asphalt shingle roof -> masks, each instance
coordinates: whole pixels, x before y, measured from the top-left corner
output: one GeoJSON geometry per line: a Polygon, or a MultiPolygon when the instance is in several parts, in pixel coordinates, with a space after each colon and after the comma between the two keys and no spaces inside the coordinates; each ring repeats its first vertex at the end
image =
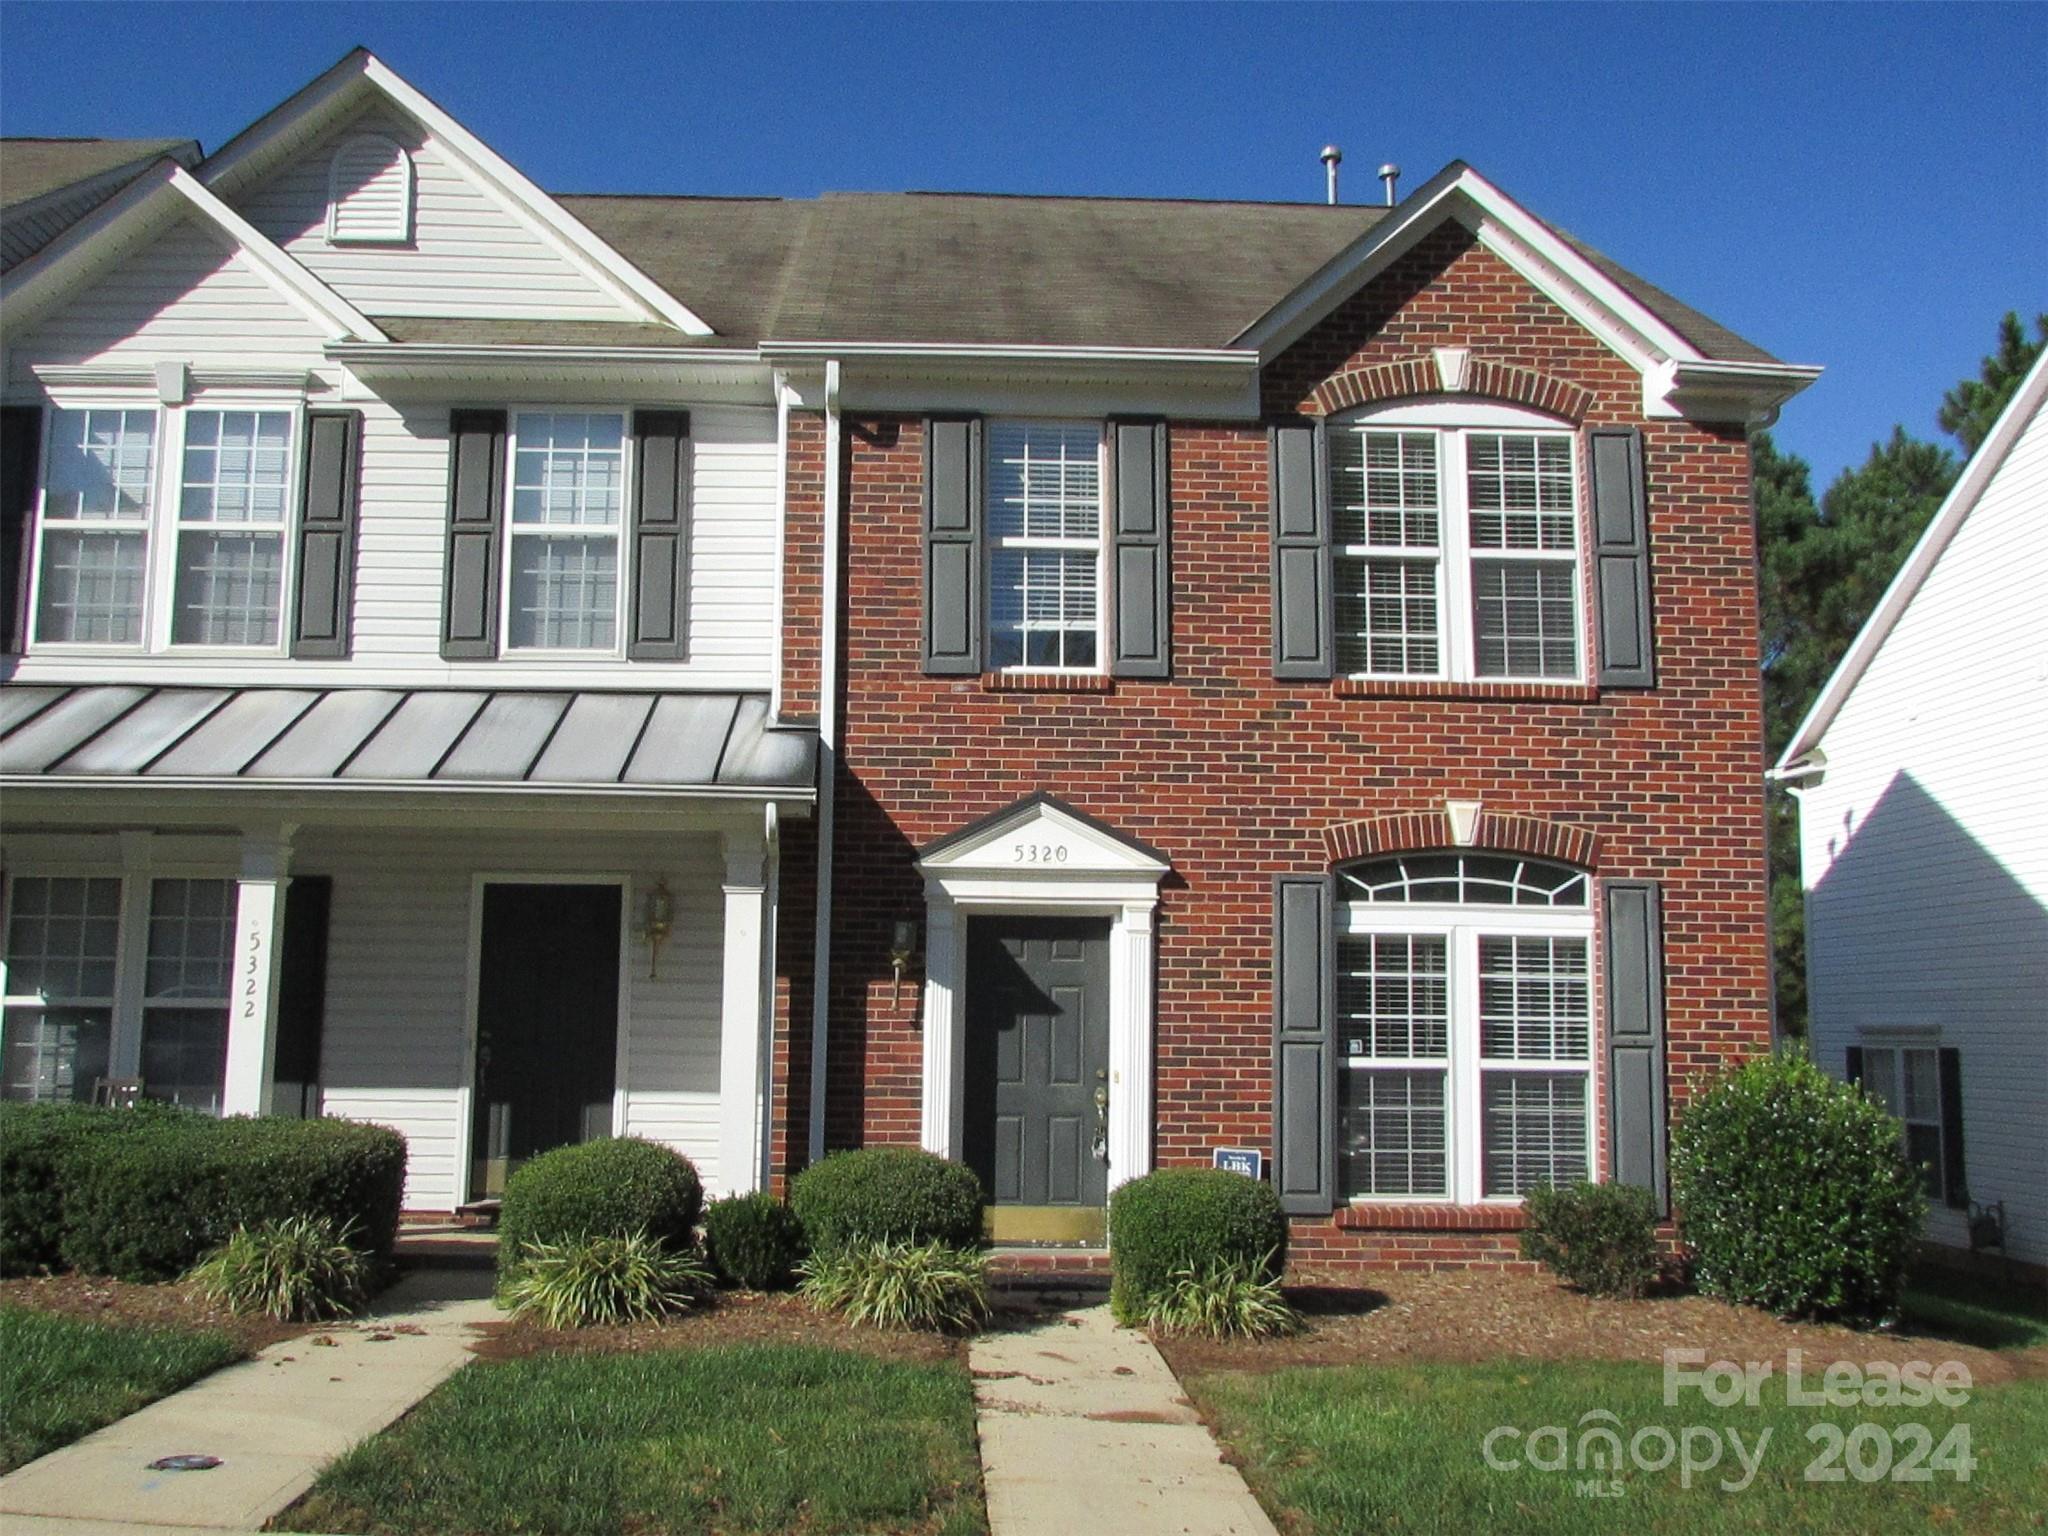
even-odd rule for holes
{"type": "Polygon", "coordinates": [[[9,138],[0,141],[0,208],[10,208],[58,189],[139,161],[154,160],[193,142],[185,139],[69,139],[9,138]]]}

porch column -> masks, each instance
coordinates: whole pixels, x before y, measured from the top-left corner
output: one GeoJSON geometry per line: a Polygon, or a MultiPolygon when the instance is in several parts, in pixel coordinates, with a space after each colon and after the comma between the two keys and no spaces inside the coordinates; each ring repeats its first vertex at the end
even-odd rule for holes
{"type": "Polygon", "coordinates": [[[288,887],[292,827],[267,834],[245,836],[242,842],[230,984],[228,1033],[222,1107],[223,1115],[255,1115],[272,1113],[285,894],[288,887]]]}
{"type": "Polygon", "coordinates": [[[761,1187],[759,1108],[763,1084],[763,944],[767,929],[766,840],[761,830],[728,830],[723,837],[725,867],[719,1110],[719,1175],[725,1194],[751,1193],[761,1187]]]}
{"type": "Polygon", "coordinates": [[[1151,1171],[1154,1100],[1155,981],[1154,976],[1156,899],[1124,902],[1113,933],[1111,954],[1112,1024],[1109,1186],[1113,1188],[1151,1171]]]}
{"type": "Polygon", "coordinates": [[[925,1150],[950,1158],[962,1155],[964,1060],[959,1048],[956,1012],[960,985],[956,911],[954,901],[935,888],[927,887],[923,1025],[921,1143],[925,1150]]]}

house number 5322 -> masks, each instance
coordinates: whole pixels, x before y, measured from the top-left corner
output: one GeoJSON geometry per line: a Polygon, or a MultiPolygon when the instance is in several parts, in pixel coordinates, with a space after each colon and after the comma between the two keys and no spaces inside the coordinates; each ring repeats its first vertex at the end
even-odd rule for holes
{"type": "Polygon", "coordinates": [[[1062,845],[1030,843],[1013,844],[1013,862],[1039,864],[1065,863],[1068,858],[1068,849],[1062,845]]]}
{"type": "Polygon", "coordinates": [[[247,935],[242,996],[242,1017],[252,1020],[256,1015],[261,979],[261,963],[264,936],[260,929],[252,927],[247,935]]]}

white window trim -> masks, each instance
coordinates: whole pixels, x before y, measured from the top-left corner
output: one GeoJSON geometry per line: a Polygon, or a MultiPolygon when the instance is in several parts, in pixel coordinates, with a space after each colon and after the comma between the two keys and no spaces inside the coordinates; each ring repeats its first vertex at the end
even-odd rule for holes
{"type": "MultiPolygon", "coordinates": [[[[1355,901],[1339,903],[1338,936],[1437,935],[1447,939],[1448,1053],[1446,1058],[1359,1058],[1357,1063],[1371,1069],[1446,1071],[1448,1187],[1443,1194],[1399,1195],[1359,1192],[1344,1197],[1349,1203],[1520,1207],[1523,1196],[1484,1196],[1482,1074],[1491,1072],[1580,1073],[1584,1081],[1587,1134],[1587,1179],[1598,1178],[1595,1072],[1599,1053],[1597,1007],[1592,1003],[1594,914],[1591,907],[1575,908],[1355,901]],[[1581,939],[1588,945],[1589,1028],[1586,1060],[1507,1061],[1482,1059],[1479,1029],[1479,940],[1483,936],[1581,939]]],[[[1337,1071],[1350,1071],[1354,1059],[1340,1051],[1334,1058],[1337,1071]]]]}
{"type": "Polygon", "coordinates": [[[501,509],[503,534],[498,591],[499,657],[550,664],[626,659],[631,611],[629,598],[635,573],[631,561],[633,539],[629,536],[635,509],[637,457],[633,407],[622,404],[529,403],[507,406],[506,457],[503,468],[501,509]],[[512,638],[513,545],[515,538],[535,536],[590,537],[592,525],[527,525],[523,534],[513,515],[519,420],[521,414],[619,416],[622,424],[622,457],[619,520],[611,529],[618,546],[614,600],[614,644],[610,649],[513,645],[512,638]]]}
{"type": "MultiPolygon", "coordinates": [[[[1437,447],[1439,541],[1435,553],[1439,667],[1433,672],[1357,671],[1345,675],[1365,681],[1430,681],[1573,685],[1587,681],[1589,604],[1586,595],[1586,497],[1584,464],[1577,431],[1551,417],[1512,406],[1489,403],[1430,402],[1348,414],[1330,424],[1327,431],[1430,431],[1437,447]],[[1528,435],[1564,439],[1571,456],[1573,494],[1571,553],[1475,549],[1470,539],[1466,443],[1472,433],[1528,435]],[[1473,571],[1474,558],[1571,566],[1576,669],[1568,676],[1478,672],[1476,662],[1476,613],[1473,571]]],[[[1421,561],[1433,558],[1421,547],[1332,543],[1334,558],[1421,561]]]]}
{"type": "MultiPolygon", "coordinates": [[[[108,1077],[117,1079],[140,1076],[143,1034],[149,1004],[146,995],[149,922],[154,881],[176,879],[223,881],[235,886],[239,869],[231,857],[212,859],[185,855],[158,862],[147,853],[147,839],[131,839],[124,834],[121,849],[106,858],[71,858],[27,862],[8,868],[4,902],[0,902],[0,1009],[44,1007],[41,995],[14,992],[9,979],[6,952],[18,879],[111,879],[120,885],[114,992],[109,1009],[108,1077]]],[[[165,1002],[155,1006],[204,1006],[198,1002],[165,1002]]],[[[231,1010],[231,999],[222,1003],[223,1011],[231,1010]]]]}
{"type": "Polygon", "coordinates": [[[983,642],[993,650],[995,634],[993,603],[995,557],[999,550],[1054,552],[1093,552],[1095,559],[1095,665],[1034,665],[1027,661],[992,669],[1005,674],[1103,676],[1109,671],[1109,648],[1106,557],[1110,514],[1109,494],[1108,421],[1091,418],[1037,417],[1010,414],[987,419],[983,471],[987,504],[984,514],[989,526],[981,578],[989,599],[983,642]],[[994,428],[1005,421],[1060,427],[1093,427],[1097,432],[1097,534],[1093,539],[1025,534],[1001,537],[993,532],[994,428]]]}
{"type": "MultiPolygon", "coordinates": [[[[297,554],[295,528],[300,515],[307,404],[303,393],[206,392],[174,405],[131,393],[51,396],[43,410],[28,598],[29,649],[34,653],[63,656],[173,655],[194,659],[281,659],[289,653],[297,554]],[[281,540],[278,636],[271,646],[174,643],[178,538],[185,525],[180,518],[186,422],[194,410],[284,412],[291,417],[284,516],[276,528],[281,540]],[[93,529],[141,528],[145,536],[144,591],[138,643],[57,641],[40,634],[51,436],[57,411],[147,411],[156,418],[156,445],[150,485],[150,507],[146,521],[88,520],[93,529]]],[[[273,531],[270,524],[217,525],[257,533],[273,531]]]]}

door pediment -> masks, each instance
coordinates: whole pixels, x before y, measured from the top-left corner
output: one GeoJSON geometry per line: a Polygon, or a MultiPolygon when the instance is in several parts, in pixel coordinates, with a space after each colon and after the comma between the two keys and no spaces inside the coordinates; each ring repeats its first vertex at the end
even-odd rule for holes
{"type": "Polygon", "coordinates": [[[1163,854],[1041,791],[920,849],[917,866],[927,876],[966,875],[1013,878],[1094,876],[1139,877],[1157,882],[1171,866],[1163,854]]]}

